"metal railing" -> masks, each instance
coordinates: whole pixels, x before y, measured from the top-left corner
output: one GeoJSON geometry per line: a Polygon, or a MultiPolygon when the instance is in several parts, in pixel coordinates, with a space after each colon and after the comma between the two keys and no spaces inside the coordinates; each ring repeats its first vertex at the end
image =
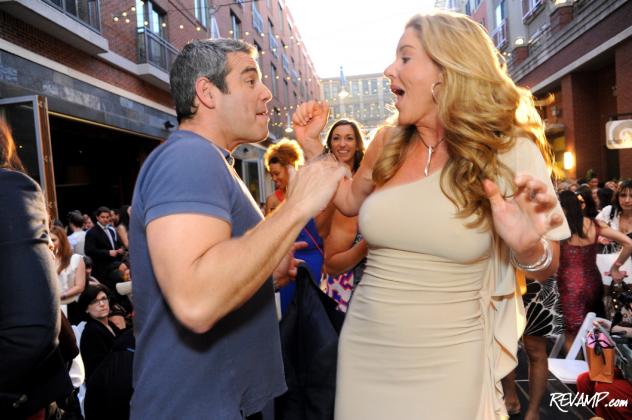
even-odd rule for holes
{"type": "Polygon", "coordinates": [[[153,65],[169,73],[173,62],[179,51],[167,41],[143,27],[137,29],[137,55],[139,64],[148,63],[153,65]]]}
{"type": "Polygon", "coordinates": [[[100,33],[100,0],[42,0],[46,3],[54,7],[70,17],[97,32],[100,33]]]}

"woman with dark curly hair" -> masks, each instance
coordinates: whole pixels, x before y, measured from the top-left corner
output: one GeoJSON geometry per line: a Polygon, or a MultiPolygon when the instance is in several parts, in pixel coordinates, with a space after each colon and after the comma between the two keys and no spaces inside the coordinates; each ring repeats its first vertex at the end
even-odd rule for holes
{"type": "MultiPolygon", "coordinates": [[[[300,146],[295,140],[283,139],[281,141],[269,147],[264,157],[264,163],[271,176],[276,188],[275,192],[268,197],[265,206],[265,214],[268,215],[285,200],[289,183],[290,171],[298,169],[304,162],[303,154],[300,146]]],[[[295,251],[295,257],[305,262],[314,281],[320,282],[324,257],[323,240],[321,235],[319,218],[312,218],[304,227],[295,241],[304,242],[308,245],[295,251]]],[[[294,281],[289,283],[275,285],[280,292],[281,306],[281,314],[285,313],[295,294],[296,288],[294,281]]]]}

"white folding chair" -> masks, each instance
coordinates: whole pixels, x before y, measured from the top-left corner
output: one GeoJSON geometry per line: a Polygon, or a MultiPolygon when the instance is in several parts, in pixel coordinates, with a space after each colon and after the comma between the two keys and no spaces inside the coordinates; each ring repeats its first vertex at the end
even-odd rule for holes
{"type": "Polygon", "coordinates": [[[565,340],[564,333],[558,337],[550,354],[548,360],[548,365],[549,371],[561,381],[566,384],[575,384],[578,375],[588,370],[588,366],[586,361],[585,340],[586,335],[591,329],[596,316],[595,312],[589,312],[586,316],[565,358],[557,358],[565,340]],[[584,355],[584,360],[576,360],[581,350],[584,355]]]}

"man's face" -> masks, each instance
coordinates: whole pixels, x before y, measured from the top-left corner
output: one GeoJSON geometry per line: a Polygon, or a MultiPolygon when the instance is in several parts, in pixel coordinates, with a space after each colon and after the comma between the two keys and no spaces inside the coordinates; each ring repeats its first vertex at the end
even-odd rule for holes
{"type": "Polygon", "coordinates": [[[97,215],[97,220],[101,225],[106,226],[111,223],[111,216],[110,212],[102,212],[97,215]]]}
{"type": "Polygon", "coordinates": [[[215,106],[220,118],[218,119],[229,143],[257,142],[267,138],[269,118],[267,104],[272,98],[271,91],[261,82],[261,74],[256,61],[250,55],[240,52],[228,54],[227,64],[229,71],[226,77],[226,84],[229,92],[225,95],[217,89],[215,93],[216,97],[215,106]]]}

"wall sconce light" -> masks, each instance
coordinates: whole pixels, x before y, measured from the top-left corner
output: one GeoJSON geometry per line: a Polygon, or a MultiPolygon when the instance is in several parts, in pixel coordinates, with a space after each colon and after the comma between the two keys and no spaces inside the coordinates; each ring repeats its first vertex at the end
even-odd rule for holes
{"type": "Polygon", "coordinates": [[[568,151],[563,153],[563,166],[564,170],[570,170],[574,168],[575,166],[575,158],[573,152],[568,151]]]}
{"type": "Polygon", "coordinates": [[[516,46],[521,46],[525,45],[525,41],[524,37],[517,37],[516,39],[515,37],[514,44],[516,46]]]}

